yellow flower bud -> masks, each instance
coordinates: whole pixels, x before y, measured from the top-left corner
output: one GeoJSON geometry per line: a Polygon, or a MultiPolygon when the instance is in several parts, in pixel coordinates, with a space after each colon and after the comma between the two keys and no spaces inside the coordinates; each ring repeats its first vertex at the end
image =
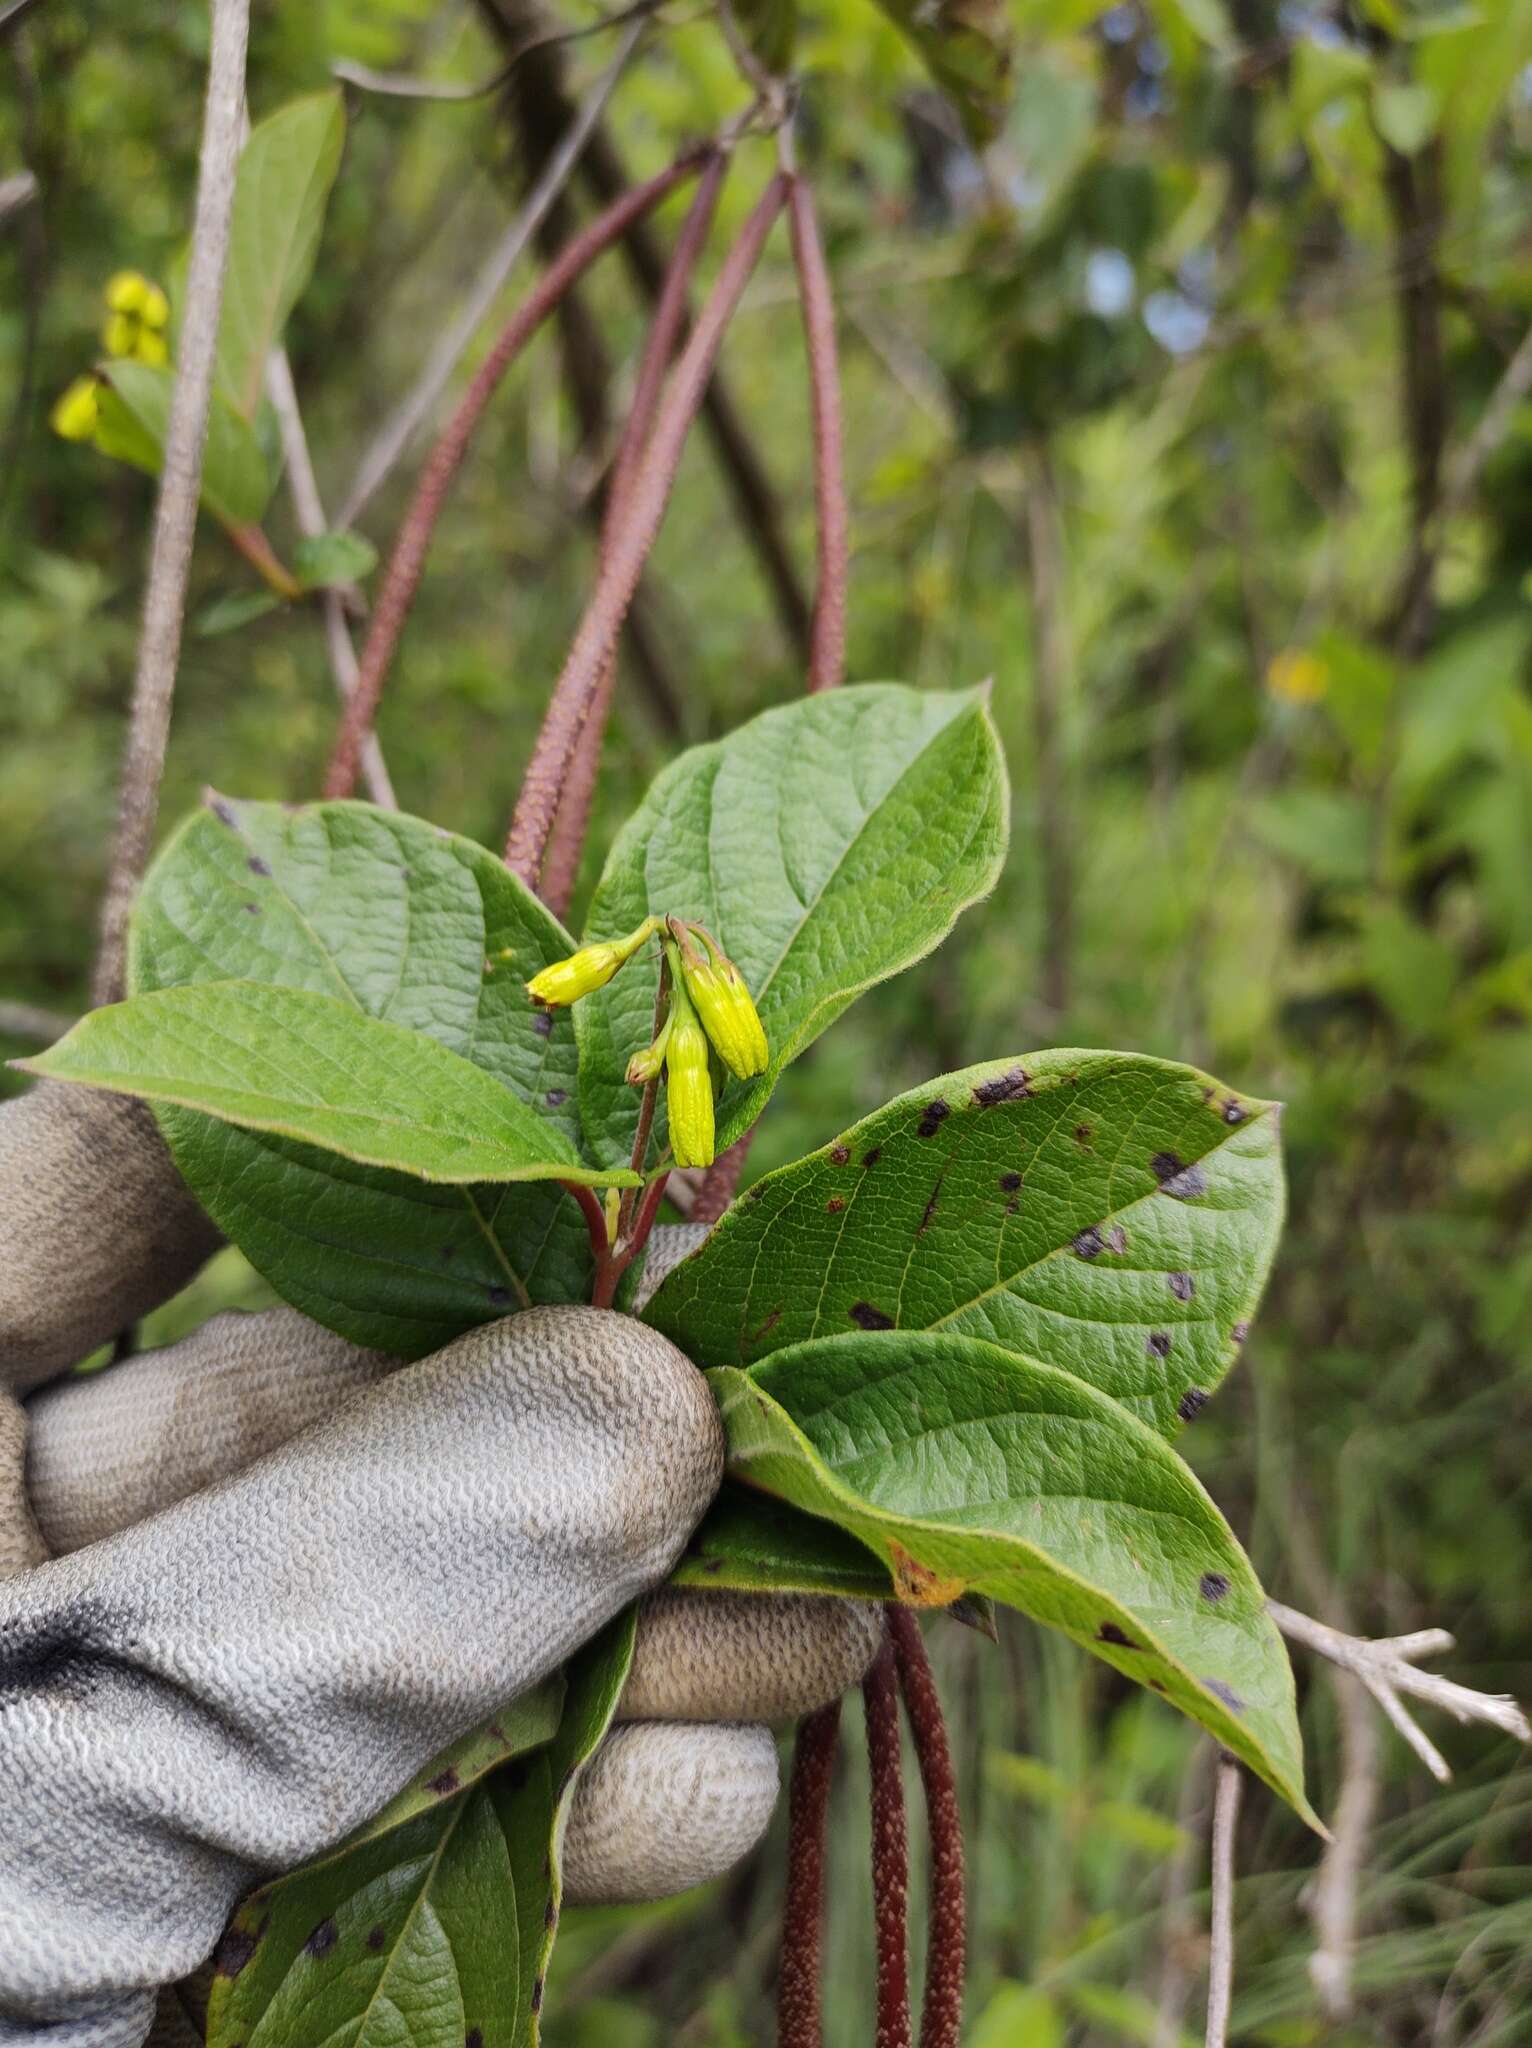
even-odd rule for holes
{"type": "Polygon", "coordinates": [[[73,441],[88,441],[95,432],[99,418],[99,398],[96,378],[87,376],[75,379],[56,402],[50,414],[50,424],[61,437],[73,441]]]}
{"type": "Polygon", "coordinates": [[[666,1056],[667,1100],[671,1146],[676,1164],[681,1167],[704,1167],[711,1164],[715,1155],[714,1101],[710,1074],[708,1040],[681,988],[674,990],[672,1017],[666,1056]]]}
{"type": "Polygon", "coordinates": [[[108,354],[115,358],[127,358],[133,356],[140,329],[138,321],[131,315],[124,313],[111,313],[104,322],[101,333],[102,342],[108,354]]]}
{"type": "Polygon", "coordinates": [[[670,1017],[666,1020],[654,1042],[631,1057],[626,1070],[626,1080],[630,1085],[642,1087],[658,1076],[664,1063],[670,1032],[670,1017]]]}
{"type": "Polygon", "coordinates": [[[143,305],[139,312],[145,326],[158,331],[164,330],[169,322],[170,308],[167,296],[158,285],[147,282],[143,305]]]}
{"type": "Polygon", "coordinates": [[[769,1064],[769,1049],[763,1026],[742,974],[702,927],[685,927],[673,920],[670,927],[676,938],[687,990],[708,1036],[727,1068],[739,1079],[749,1079],[764,1072],[769,1064]],[[700,937],[711,958],[705,958],[691,941],[693,933],[700,937]]]}
{"type": "Polygon", "coordinates": [[[138,361],[156,367],[164,366],[168,360],[168,346],[163,334],[155,331],[145,325],[139,329],[133,354],[138,361]]]}
{"type": "Polygon", "coordinates": [[[114,274],[108,281],[104,291],[104,300],[112,313],[144,317],[151,293],[156,290],[143,275],[135,271],[125,270],[114,274]]]}
{"type": "Polygon", "coordinates": [[[526,982],[527,991],[533,1002],[541,1007],[564,1007],[604,986],[658,929],[659,920],[651,917],[623,939],[586,945],[564,960],[553,963],[526,982]]]}

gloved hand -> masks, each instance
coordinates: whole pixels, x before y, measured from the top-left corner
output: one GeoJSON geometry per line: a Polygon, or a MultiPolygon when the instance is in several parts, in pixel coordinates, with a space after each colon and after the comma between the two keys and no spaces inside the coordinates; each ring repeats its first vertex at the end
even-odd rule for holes
{"type": "MultiPolygon", "coordinates": [[[[154,1988],[200,1963],[242,1890],[342,1839],[448,1742],[553,1668],[608,1617],[665,1576],[716,1485],[722,1458],[717,1418],[699,1374],[655,1332],[602,1311],[548,1308],[485,1327],[412,1368],[358,1351],[289,1310],[217,1318],[185,1343],[34,1398],[28,1494],[49,1548],[75,1552],[0,1585],[0,2038],[137,2048],[153,2015],[154,1988]]],[[[809,1710],[859,1677],[877,1640],[873,1615],[832,1601],[763,1602],[668,1591],[651,1596],[618,1728],[578,1786],[565,1854],[568,1899],[655,1896],[716,1874],[757,1839],[776,1795],[776,1750],[756,1719],[809,1710]]],[[[27,1364],[94,1343],[111,1325],[83,1334],[78,1298],[60,1301],[58,1334],[20,1232],[0,1300],[26,1299],[27,1364]]],[[[15,1410],[0,1419],[0,1569],[37,1555],[24,1523],[15,1410]]],[[[70,1271],[69,1232],[99,1234],[113,1208],[106,1199],[53,1202],[47,1272],[70,1271]]],[[[168,1176],[167,1198],[186,1201],[163,1150],[133,1186],[168,1176]]],[[[111,1155],[74,1143],[73,1166],[111,1155]]],[[[0,1214],[14,1193],[0,1177],[0,1214]]]]}

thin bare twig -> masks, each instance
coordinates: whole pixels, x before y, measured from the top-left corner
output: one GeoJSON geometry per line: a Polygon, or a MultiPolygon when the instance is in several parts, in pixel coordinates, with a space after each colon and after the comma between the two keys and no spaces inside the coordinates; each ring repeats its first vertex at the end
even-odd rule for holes
{"type": "Polygon", "coordinates": [[[730,252],[673,374],[638,477],[551,699],[530,760],[508,834],[505,859],[514,872],[532,888],[540,874],[570,757],[668,503],[688,431],[700,404],[725,331],[786,196],[786,181],[779,175],[771,181],[730,252]]]}
{"type": "Polygon", "coordinates": [[[384,73],[345,59],[332,62],[330,74],[338,80],[373,95],[450,103],[466,102],[488,96],[505,85],[522,61],[539,49],[589,38],[655,12],[661,0],[637,0],[635,4],[576,28],[549,30],[528,38],[489,78],[477,83],[455,83],[422,79],[410,74],[384,73]]]}
{"type": "Polygon", "coordinates": [[[799,1722],[790,1784],[788,1857],[777,1991],[778,2048],[819,2048],[822,2041],[821,1964],[823,1934],[826,1828],[841,1710],[838,1699],[799,1722]]]}
{"type": "Polygon", "coordinates": [[[237,164],[242,131],[250,0],[213,0],[209,70],[183,320],[157,501],[127,742],[120,784],[118,821],[101,913],[101,933],[93,987],[94,1003],[112,1002],[123,993],[128,917],[152,845],[180,646],[210,404],[237,164]]]}
{"type": "Polygon", "coordinates": [[[409,393],[384,424],[365,451],[338,517],[341,527],[350,527],[393,469],[416,431],[430,414],[543,217],[563,189],[647,25],[646,13],[631,21],[609,66],[583,101],[561,145],[482,268],[458,317],[443,331],[409,393]]]}
{"type": "Polygon", "coordinates": [[[1236,1831],[1243,1780],[1241,1765],[1228,1753],[1220,1753],[1215,1784],[1211,1858],[1211,1909],[1209,1977],[1205,2048],[1226,2048],[1232,1992],[1234,1955],[1233,1905],[1236,1831]]]}
{"type": "Polygon", "coordinates": [[[1024,515],[1033,651],[1032,689],[1037,801],[1038,850],[1044,918],[1040,994],[1056,1019],[1067,1009],[1071,993],[1073,944],[1073,876],[1062,726],[1070,663],[1065,624],[1066,563],[1056,484],[1047,443],[1038,443],[1029,460],[1024,515]]]}
{"type": "MultiPolygon", "coordinates": [[[[641,360],[629,416],[612,465],[601,542],[602,559],[609,555],[639,467],[649,442],[668,367],[687,321],[690,283],[707,236],[728,160],[721,151],[706,168],[677,242],[641,360]]],[[[584,845],[605,729],[615,686],[617,665],[615,645],[608,659],[577,741],[563,788],[539,889],[545,901],[561,919],[568,913],[584,845]]]]}
{"type": "Polygon", "coordinates": [[[1176,1819],[1180,1838],[1165,1867],[1161,1941],[1162,1969],[1153,2048],[1179,2048],[1195,1975],[1200,1973],[1202,1958],[1202,1933],[1190,1899],[1195,1882],[1212,1773],[1218,1752],[1213,1744],[1201,1740],[1192,1745],[1182,1777],[1176,1819]]]}
{"type": "MultiPolygon", "coordinates": [[[[287,354],[282,348],[273,352],[267,371],[267,394],[279,425],[289,492],[299,530],[313,539],[328,530],[287,354]]],[[[343,704],[356,687],[359,671],[343,594],[328,588],[320,596],[329,662],[337,693],[343,704]]],[[[374,731],[363,740],[360,761],[361,778],[371,800],[383,808],[397,809],[397,801],[381,745],[374,731]]]]}
{"type": "Polygon", "coordinates": [[[75,1019],[42,1006],[16,1001],[0,1001],[0,1036],[11,1037],[43,1045],[54,1043],[72,1028],[75,1019]]]}
{"type": "Polygon", "coordinates": [[[818,573],[807,687],[811,693],[834,687],[844,678],[849,557],[849,523],[844,479],[843,440],[833,298],[811,192],[801,176],[793,179],[789,207],[793,252],[798,275],[810,373],[817,523],[818,573]]]}
{"type": "Polygon", "coordinates": [[[358,682],[349,699],[327,775],[326,796],[349,796],[356,776],[360,742],[372,725],[384,681],[420,581],[436,522],[483,413],[508,368],[568,288],[601,253],[620,237],[625,227],[701,166],[702,152],[692,151],[631,192],[582,230],[544,274],[510,320],[470,384],[427,460],[385,571],[360,663],[358,682]]]}
{"type": "Polygon", "coordinates": [[[1486,1724],[1525,1743],[1532,1743],[1532,1724],[1512,1696],[1484,1694],[1432,1673],[1414,1669],[1414,1659],[1444,1654],[1455,1646],[1455,1640],[1446,1629],[1426,1629],[1391,1638],[1370,1639],[1348,1635],[1272,1600],[1267,1607],[1282,1634],[1305,1645],[1359,1679],[1413,1751],[1441,1783],[1451,1779],[1451,1767],[1414,1720],[1398,1695],[1405,1694],[1443,1710],[1462,1725],[1486,1724]]]}
{"type": "Polygon", "coordinates": [[[1381,1765],[1377,1723],[1366,1689],[1346,1671],[1336,1672],[1335,1686],[1340,1718],[1341,1786],[1330,1821],[1331,1836],[1304,1901],[1315,1935],[1315,1947],[1308,1959],[1308,1972],[1327,2018],[1339,2021],[1352,2011],[1352,1977],[1359,1918],[1359,1883],[1367,1844],[1381,1791],[1381,1765]]]}

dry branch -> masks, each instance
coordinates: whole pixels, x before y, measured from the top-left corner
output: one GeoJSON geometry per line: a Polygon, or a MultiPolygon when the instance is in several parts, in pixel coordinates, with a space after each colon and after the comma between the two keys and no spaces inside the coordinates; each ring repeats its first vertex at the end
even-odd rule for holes
{"type": "Polygon", "coordinates": [[[249,19],[248,0],[213,0],[209,68],[185,303],[156,510],[128,733],[120,782],[118,822],[103,901],[93,995],[96,1005],[116,1000],[123,992],[128,921],[152,844],[178,663],[212,389],[236,173],[244,121],[244,78],[249,19]]]}

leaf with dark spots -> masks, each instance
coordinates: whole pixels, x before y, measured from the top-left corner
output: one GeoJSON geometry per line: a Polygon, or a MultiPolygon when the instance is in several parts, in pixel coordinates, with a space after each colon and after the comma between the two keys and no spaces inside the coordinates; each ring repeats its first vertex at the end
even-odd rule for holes
{"type": "Polygon", "coordinates": [[[251,855],[247,861],[247,867],[250,872],[259,876],[270,876],[272,871],[270,866],[261,856],[251,855]]]}
{"type": "Polygon", "coordinates": [[[264,1926],[263,1922],[254,1927],[231,1924],[218,1944],[214,1960],[214,1975],[231,1980],[237,1978],[250,1962],[256,1953],[264,1926]]]}
{"type": "Polygon", "coordinates": [[[1146,1348],[1150,1355],[1160,1359],[1168,1358],[1172,1348],[1172,1341],[1168,1332],[1156,1331],[1150,1333],[1146,1341],[1146,1348]]]}
{"type": "Polygon", "coordinates": [[[917,1133],[922,1139],[934,1136],[951,1113],[951,1106],[943,1097],[937,1097],[924,1107],[917,1126],[917,1133]]]}
{"type": "Polygon", "coordinates": [[[765,1351],[844,1331],[848,1303],[871,1302],[901,1330],[943,1328],[981,1336],[1086,1379],[1170,1436],[1180,1431],[1183,1394],[1215,1388],[1237,1355],[1236,1331],[1249,1322],[1269,1270],[1283,1211],[1283,1187],[1275,1112],[1251,1102],[1245,1122],[1230,1128],[1217,1106],[1227,1092],[1195,1070],[1130,1054],[1032,1054],[940,1078],[875,1112],[825,1150],[758,1179],[694,1255],[668,1276],[643,1314],[703,1367],[757,1362],[765,1351]],[[975,1095],[1021,1071],[1028,1089],[980,1107],[975,1095]],[[877,1171],[849,1188],[835,1153],[878,1163],[877,1171]],[[769,1306],[783,1309],[766,1345],[749,1341],[769,1306]],[[1170,1200],[1159,1169],[1180,1189],[1202,1186],[1206,1200],[1170,1200]],[[928,1137],[920,1135],[937,1103],[949,1106],[928,1137]],[[1081,1122],[1092,1131],[1088,1149],[1072,1135],[1081,1122]],[[1168,1356],[1149,1339],[1169,1335],[1168,1356]]]}
{"type": "Polygon", "coordinates": [[[1086,1149],[1090,1146],[1092,1135],[1092,1130],[1090,1125],[1082,1123],[1076,1126],[1073,1133],[1076,1143],[1086,1149]]]}
{"type": "Polygon", "coordinates": [[[826,1212],[832,1214],[837,1214],[843,1211],[846,1205],[844,1196],[830,1196],[825,1204],[826,1212]]]}
{"type": "Polygon", "coordinates": [[[929,1330],[823,1337],[786,1349],[749,1369],[717,1368],[708,1376],[724,1420],[730,1473],[736,1481],[839,1528],[884,1561],[901,1602],[944,1606],[966,1593],[984,1594],[1061,1631],[1132,1676],[1163,1676],[1171,1700],[1307,1815],[1290,1667],[1255,1574],[1215,1505],[1165,1439],[1081,1379],[970,1336],[929,1330]],[[1237,1685],[1244,1710],[1237,1719],[1199,1680],[1210,1664],[1237,1685]],[[1215,1607],[1195,1596],[1207,1571],[1228,1578],[1231,1591],[1215,1607]]]}
{"type": "Polygon", "coordinates": [[[973,1102],[980,1107],[989,1107],[1024,1097],[1029,1091],[1029,1078],[1024,1067],[1015,1066],[978,1084],[973,1091],[973,1102]]]}
{"type": "Polygon", "coordinates": [[[224,799],[209,793],[205,799],[207,806],[218,820],[227,828],[233,830],[237,824],[235,814],[229,803],[224,799]]]}
{"type": "Polygon", "coordinates": [[[484,2038],[482,2030],[476,2026],[467,2031],[465,2035],[464,2048],[484,2048],[484,2038]]]}
{"type": "Polygon", "coordinates": [[[1215,1678],[1205,1678],[1201,1681],[1211,1693],[1235,1714],[1243,1714],[1245,1710],[1245,1703],[1237,1692],[1223,1680],[1215,1678]]]}
{"type": "Polygon", "coordinates": [[[935,1215],[941,1192],[941,1182],[938,1180],[927,1201],[920,1223],[917,1228],[917,1235],[923,1235],[930,1226],[935,1215]]]}
{"type": "Polygon", "coordinates": [[[1216,1603],[1222,1600],[1230,1590],[1230,1582],[1222,1572],[1211,1571],[1203,1574],[1199,1581],[1199,1590],[1201,1597],[1210,1602],[1216,1603]]]}
{"type": "Polygon", "coordinates": [[[460,1789],[460,1782],[456,1769],[448,1767],[429,1780],[428,1785],[429,1790],[438,1797],[445,1797],[460,1789]]]}
{"type": "Polygon", "coordinates": [[[830,1157],[833,1164],[843,1166],[849,1161],[850,1155],[849,1148],[844,1145],[837,1145],[831,1149],[830,1157]]]}
{"type": "MultiPolygon", "coordinates": [[[[133,918],[129,973],[135,994],[217,980],[248,980],[345,999],[365,1015],[421,1033],[483,1070],[578,1148],[574,1027],[532,1008],[520,977],[569,954],[574,940],[494,853],[423,821],[353,802],[289,806],[218,798],[173,835],[147,876],[133,918]],[[244,913],[254,861],[265,867],[258,918],[244,913]],[[549,1108],[550,1089],[569,1099],[549,1108]]],[[[283,1137],[217,1123],[190,1110],[160,1116],[180,1169],[215,1220],[291,1304],[355,1342],[405,1358],[423,1356],[502,1311],[485,1290],[495,1283],[538,1303],[589,1300],[591,1252],[578,1208],[557,1186],[440,1188],[283,1137]],[[445,1243],[462,1248],[449,1265],[441,1256],[445,1243]]]]}
{"type": "Polygon", "coordinates": [[[1189,1423],[1197,1416],[1210,1398],[1206,1390],[1193,1387],[1186,1390],[1179,1401],[1177,1411],[1181,1421],[1189,1423]]]}
{"type": "Polygon", "coordinates": [[[315,1926],[304,1945],[304,1950],[311,1958],[320,1959],[329,1954],[335,1947],[338,1939],[338,1930],[334,1917],[327,1917],[315,1926]]]}
{"type": "Polygon", "coordinates": [[[852,1305],[848,1312],[850,1319],[865,1331],[880,1331],[895,1328],[894,1318],[866,1301],[858,1301],[852,1305]]]}
{"type": "Polygon", "coordinates": [[[1151,1165],[1163,1192],[1181,1200],[1191,1200],[1206,1194],[1208,1186],[1206,1174],[1199,1164],[1186,1165],[1173,1153],[1167,1152],[1154,1155],[1151,1165]]]}
{"type": "Polygon", "coordinates": [[[862,1154],[861,1163],[864,1168],[871,1168],[877,1164],[882,1155],[882,1146],[873,1146],[862,1154]]]}

